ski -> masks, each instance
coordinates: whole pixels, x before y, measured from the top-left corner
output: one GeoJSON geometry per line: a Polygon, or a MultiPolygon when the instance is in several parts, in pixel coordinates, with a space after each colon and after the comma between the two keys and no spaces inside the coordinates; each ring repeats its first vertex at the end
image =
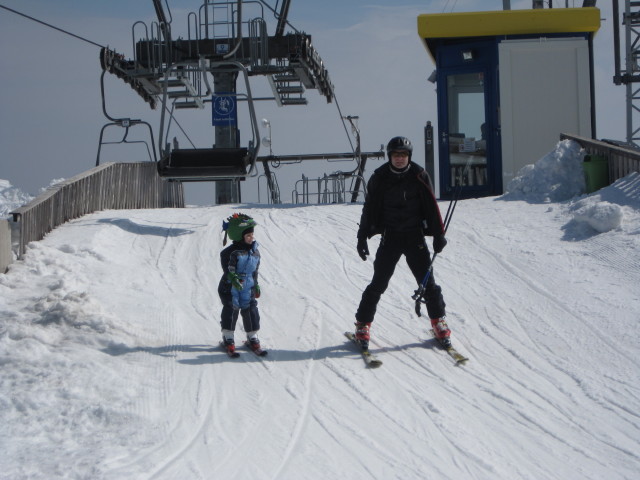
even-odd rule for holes
{"type": "Polygon", "coordinates": [[[437,338],[431,329],[431,333],[436,341],[440,348],[446,351],[453,360],[455,361],[456,365],[464,365],[469,359],[457,351],[452,345],[446,346],[441,343],[437,338]]]}
{"type": "Polygon", "coordinates": [[[224,342],[221,341],[219,345],[221,345],[220,346],[230,358],[236,358],[240,356],[240,353],[236,351],[230,352],[232,351],[229,351],[224,343],[224,342]]]}
{"type": "Polygon", "coordinates": [[[245,346],[255,354],[258,356],[262,357],[267,355],[268,353],[268,351],[261,348],[259,348],[255,350],[252,347],[251,349],[250,343],[247,339],[244,343],[245,346]]]}
{"type": "Polygon", "coordinates": [[[382,361],[380,360],[374,355],[369,351],[368,347],[364,348],[359,344],[355,338],[355,335],[351,332],[345,332],[345,336],[359,347],[360,352],[366,364],[370,368],[377,368],[382,365],[382,361]]]}

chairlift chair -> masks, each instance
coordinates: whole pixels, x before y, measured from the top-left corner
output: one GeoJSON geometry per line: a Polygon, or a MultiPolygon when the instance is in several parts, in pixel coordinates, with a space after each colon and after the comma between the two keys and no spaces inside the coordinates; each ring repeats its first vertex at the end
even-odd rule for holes
{"type": "Polygon", "coordinates": [[[239,178],[243,179],[247,174],[247,168],[252,161],[250,152],[248,148],[194,148],[192,149],[174,149],[158,162],[158,172],[160,177],[170,180],[189,181],[207,181],[239,178]]]}
{"type": "Polygon", "coordinates": [[[116,118],[112,116],[107,112],[106,107],[104,80],[107,70],[103,70],[100,79],[102,106],[103,114],[111,121],[102,127],[100,132],[95,167],[100,165],[101,150],[103,145],[126,144],[143,144],[147,151],[150,160],[157,162],[157,158],[154,143],[153,131],[149,123],[140,119],[122,118],[116,118]],[[147,141],[141,140],[129,140],[128,138],[131,128],[138,125],[143,125],[147,127],[150,139],[150,145],[147,141]],[[105,141],[104,138],[105,131],[109,128],[114,126],[124,128],[124,133],[122,137],[119,141],[105,141]]]}
{"type": "MultiPolygon", "coordinates": [[[[252,97],[247,69],[239,61],[226,61],[212,62],[206,68],[212,70],[233,70],[242,72],[245,80],[246,94],[251,122],[252,138],[247,147],[223,147],[182,149],[178,148],[172,148],[167,144],[166,149],[162,150],[163,140],[163,129],[165,112],[169,110],[166,105],[170,97],[167,93],[168,82],[171,72],[167,72],[164,87],[162,106],[160,136],[159,144],[162,155],[157,167],[159,176],[168,180],[197,182],[202,181],[231,180],[244,180],[245,176],[256,176],[256,161],[260,144],[258,140],[258,125],[252,97]]],[[[203,77],[206,83],[207,70],[201,65],[203,77]]],[[[171,70],[179,68],[178,64],[173,66],[171,70]]],[[[245,94],[235,94],[240,97],[245,94]]]]}

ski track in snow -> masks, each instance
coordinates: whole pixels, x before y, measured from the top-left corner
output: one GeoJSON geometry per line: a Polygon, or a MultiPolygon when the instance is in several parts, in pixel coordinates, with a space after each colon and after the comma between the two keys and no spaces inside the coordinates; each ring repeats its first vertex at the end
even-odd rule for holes
{"type": "MultiPolygon", "coordinates": [[[[54,472],[69,471],[59,478],[135,479],[212,478],[244,479],[393,478],[449,478],[594,479],[631,479],[640,466],[638,366],[635,337],[605,337],[601,327],[619,324],[633,332],[634,313],[621,310],[614,322],[606,314],[625,299],[638,310],[640,302],[625,278],[635,279],[637,264],[607,244],[605,236],[558,243],[567,220],[560,208],[550,212],[544,205],[521,205],[528,213],[516,223],[517,209],[501,209],[501,203],[487,199],[459,202],[447,247],[434,264],[436,281],[443,287],[455,346],[471,360],[460,368],[431,339],[426,311],[417,319],[411,297],[416,284],[402,259],[381,302],[372,331],[372,349],[385,363],[379,370],[366,369],[360,355],[342,334],[352,329],[358,300],[370,278],[378,239],[369,240],[372,256],[364,263],[355,252],[355,236],[361,205],[255,208],[223,206],[177,210],[101,212],[75,220],[53,232],[14,267],[29,299],[39,290],[52,299],[48,279],[53,273],[62,277],[56,299],[85,291],[85,309],[100,307],[106,328],[84,334],[96,352],[86,358],[87,367],[114,372],[102,378],[77,377],[102,391],[110,380],[116,387],[105,419],[129,418],[116,429],[75,433],[87,448],[74,451],[68,442],[57,446],[54,472]],[[241,358],[230,360],[220,348],[218,283],[222,220],[234,211],[246,211],[258,220],[256,235],[262,255],[261,339],[270,354],[260,359],[241,347],[241,358]],[[605,296],[589,280],[590,275],[621,289],[604,288],[605,296]],[[536,224],[555,227],[534,235],[536,224]],[[82,234],[78,245],[73,234],[91,229],[92,235],[82,234]],[[64,457],[77,459],[65,467],[64,457]],[[623,279],[609,275],[618,269],[623,279]]],[[[52,469],[45,464],[15,478],[47,478],[52,469]]],[[[39,326],[40,336],[54,330],[66,335],[65,325],[57,320],[39,326]]],[[[67,409],[72,416],[82,408],[82,393],[67,409]]],[[[24,318],[36,321],[42,313],[30,308],[24,318]]],[[[28,464],[35,452],[27,449],[20,457],[28,464]]],[[[32,402],[43,402],[43,392],[35,389],[32,402]]],[[[240,345],[243,333],[239,324],[235,337],[240,345]]],[[[55,427],[52,420],[42,422],[41,429],[55,427]]]]}

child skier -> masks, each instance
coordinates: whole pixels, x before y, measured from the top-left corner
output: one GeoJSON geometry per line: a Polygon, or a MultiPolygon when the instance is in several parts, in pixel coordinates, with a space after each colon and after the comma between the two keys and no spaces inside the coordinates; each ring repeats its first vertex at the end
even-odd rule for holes
{"type": "Polygon", "coordinates": [[[260,328],[260,318],[256,298],[260,298],[260,288],[258,282],[258,271],[260,263],[260,254],[258,250],[258,245],[254,238],[254,229],[256,222],[246,214],[236,213],[229,217],[222,223],[225,234],[224,245],[228,236],[233,243],[221,251],[220,256],[223,274],[219,283],[218,292],[223,306],[221,314],[222,342],[229,356],[235,357],[239,355],[235,350],[234,333],[238,316],[241,315],[247,338],[246,345],[258,355],[265,355],[266,351],[262,350],[257,334],[260,328]]]}

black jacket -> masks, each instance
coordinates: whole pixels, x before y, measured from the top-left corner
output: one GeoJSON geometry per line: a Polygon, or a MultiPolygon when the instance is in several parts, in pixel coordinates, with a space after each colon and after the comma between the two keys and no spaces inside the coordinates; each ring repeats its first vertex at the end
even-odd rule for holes
{"type": "Polygon", "coordinates": [[[358,234],[358,238],[370,238],[385,231],[410,231],[421,230],[424,235],[435,236],[444,234],[444,226],[429,175],[425,170],[414,162],[410,162],[408,171],[399,174],[392,171],[388,163],[376,169],[369,180],[367,186],[367,193],[361,216],[358,234]]]}

